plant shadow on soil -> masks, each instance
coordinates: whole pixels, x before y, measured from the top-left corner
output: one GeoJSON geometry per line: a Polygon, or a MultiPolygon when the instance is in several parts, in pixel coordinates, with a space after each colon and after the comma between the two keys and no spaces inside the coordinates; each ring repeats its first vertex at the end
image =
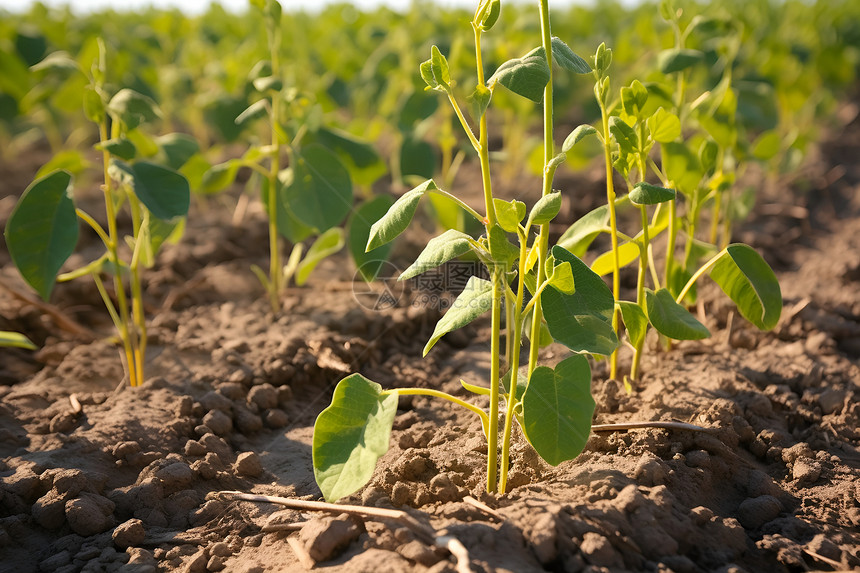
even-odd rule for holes
{"type": "MultiPolygon", "coordinates": [[[[389,388],[404,385],[438,388],[465,397],[458,379],[482,384],[487,374],[487,325],[482,321],[447,337],[422,361],[421,350],[441,312],[417,303],[419,293],[407,291],[396,306],[378,312],[361,306],[352,296],[352,272],[343,257],[324,262],[307,288],[289,290],[283,315],[274,321],[248,266],[266,261],[264,213],[251,209],[242,225],[232,225],[229,210],[196,204],[184,242],[166,250],[147,282],[147,303],[151,311],[149,380],[142,388],[117,387],[123,373],[94,289],[83,280],[57,286],[52,306],[100,335],[90,341],[76,339],[37,309],[0,288],[0,328],[23,331],[42,347],[37,353],[0,349],[0,571],[301,571],[306,567],[286,542],[291,535],[312,552],[319,568],[329,571],[455,571],[454,561],[402,528],[342,517],[323,517],[266,505],[206,498],[209,493],[226,489],[318,500],[310,453],[313,419],[328,403],[336,380],[357,371],[389,388]],[[83,412],[72,411],[73,393],[83,412]]],[[[389,447],[369,485],[345,502],[407,510],[466,545],[474,571],[786,571],[850,569],[860,566],[860,432],[860,298],[860,166],[853,162],[860,148],[858,106],[849,103],[841,112],[846,127],[826,141],[795,180],[761,187],[756,211],[737,231],[737,238],[756,247],[777,270],[786,305],[776,330],[760,334],[742,320],[714,286],[699,289],[713,339],[678,344],[666,354],[655,341],[643,364],[645,377],[632,396],[606,377],[605,363],[594,364],[595,423],[675,419],[715,429],[710,433],[655,429],[593,434],[582,456],[553,468],[540,460],[517,433],[514,438],[509,495],[483,494],[486,452],[478,420],[470,414],[423,397],[402,398],[389,447]],[[490,513],[467,501],[469,495],[493,508],[490,513]]],[[[0,279],[16,292],[27,292],[1,248],[0,279]]],[[[2,166],[9,182],[27,180],[40,162],[2,166]]],[[[0,191],[0,224],[5,224],[20,188],[0,191]]],[[[421,241],[408,237],[394,258],[406,261],[421,241]]],[[[551,345],[542,356],[549,362],[564,358],[564,349],[551,345]]],[[[578,188],[591,188],[596,176],[587,172],[578,188]]]]}

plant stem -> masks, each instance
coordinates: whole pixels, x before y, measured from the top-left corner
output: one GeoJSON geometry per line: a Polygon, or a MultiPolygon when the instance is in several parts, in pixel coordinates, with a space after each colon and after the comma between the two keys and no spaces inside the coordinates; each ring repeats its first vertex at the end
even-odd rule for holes
{"type": "Polygon", "coordinates": [[[693,274],[677,297],[676,302],[680,305],[688,292],[699,278],[705,273],[710,271],[713,266],[727,253],[725,248],[720,251],[693,274]]]}
{"type": "MultiPolygon", "coordinates": [[[[640,207],[642,230],[642,244],[640,248],[640,261],[637,279],[637,303],[647,317],[645,295],[645,280],[649,265],[648,256],[650,245],[648,212],[646,206],[642,205],[640,207]]],[[[631,367],[630,376],[631,380],[637,380],[644,346],[645,336],[634,345],[634,354],[631,367]]],[[[638,155],[639,181],[645,181],[647,155],[643,152],[638,155]]],[[[644,147],[645,132],[644,125],[640,125],[639,135],[640,139],[640,144],[644,147]]]]}
{"type": "MultiPolygon", "coordinates": [[[[270,262],[268,292],[273,315],[280,311],[280,294],[282,287],[282,267],[279,249],[278,222],[278,207],[280,160],[281,149],[277,129],[277,123],[280,117],[280,99],[279,94],[273,94],[270,119],[272,154],[270,160],[268,176],[268,201],[270,262]]],[[[272,76],[277,77],[279,72],[277,42],[278,33],[276,29],[272,34],[272,76]]]]}
{"type": "Polygon", "coordinates": [[[134,249],[129,266],[130,272],[130,287],[133,307],[132,312],[132,319],[135,330],[135,343],[134,347],[135,359],[135,368],[138,378],[138,383],[142,383],[144,379],[144,367],[147,336],[145,317],[143,305],[140,272],[140,258],[144,239],[148,239],[142,232],[142,225],[146,224],[149,217],[148,213],[141,215],[142,210],[139,200],[132,193],[128,197],[132,215],[134,243],[134,249]]]}
{"type": "Polygon", "coordinates": [[[481,418],[483,424],[486,426],[488,421],[487,413],[477,406],[447,393],[433,389],[421,388],[400,388],[392,390],[384,391],[383,394],[396,393],[401,396],[412,395],[421,395],[445,399],[451,402],[464,407],[476,414],[481,418]]]}
{"type": "MultiPolygon", "coordinates": [[[[137,386],[142,382],[137,379],[137,370],[135,366],[135,353],[131,339],[128,300],[127,301],[118,252],[118,235],[111,176],[109,174],[110,154],[105,148],[102,152],[104,177],[103,191],[104,195],[109,241],[104,245],[109,253],[109,258],[113,265],[113,276],[115,292],[117,299],[119,315],[118,329],[121,341],[123,345],[130,385],[137,386]]],[[[109,140],[108,133],[107,119],[103,119],[99,125],[99,131],[100,143],[109,140]]],[[[119,127],[118,122],[114,122],[115,130],[119,127]]]]}
{"type": "MultiPolygon", "coordinates": [[[[488,142],[488,133],[486,113],[480,117],[478,149],[480,161],[485,204],[487,216],[487,227],[489,228],[497,224],[497,218],[494,206],[492,192],[492,186],[490,174],[488,142]]],[[[485,85],[485,78],[482,59],[481,42],[482,30],[473,22],[476,58],[476,69],[478,85],[485,85]]],[[[461,117],[460,107],[455,107],[461,117]]],[[[467,132],[471,135],[471,129],[467,132]]]]}
{"type": "MultiPolygon", "coordinates": [[[[518,288],[515,302],[513,306],[513,316],[508,326],[508,335],[511,340],[510,349],[509,366],[511,373],[508,392],[506,413],[504,423],[502,446],[501,473],[499,484],[499,492],[505,494],[507,487],[512,427],[515,408],[518,402],[517,394],[522,326],[522,313],[524,293],[524,281],[527,252],[527,238],[524,234],[520,234],[520,251],[518,275],[518,288]]],[[[529,346],[539,346],[539,338],[536,343],[529,346]]]]}
{"type": "Polygon", "coordinates": [[[500,366],[500,337],[501,305],[503,292],[504,270],[495,267],[491,269],[492,279],[491,359],[489,420],[488,429],[488,454],[487,493],[495,492],[497,487],[498,453],[498,424],[499,402],[500,366]]]}
{"type": "MultiPolygon", "coordinates": [[[[601,98],[599,102],[601,108],[606,178],[607,202],[608,202],[613,256],[613,294],[615,301],[620,300],[620,265],[616,211],[615,204],[616,194],[614,189],[611,142],[611,134],[609,128],[609,116],[606,104],[601,98]]],[[[617,375],[618,350],[615,349],[610,357],[610,378],[615,379],[617,375]]],[[[619,313],[618,308],[614,307],[612,317],[612,327],[617,334],[619,330],[619,313]]]]}

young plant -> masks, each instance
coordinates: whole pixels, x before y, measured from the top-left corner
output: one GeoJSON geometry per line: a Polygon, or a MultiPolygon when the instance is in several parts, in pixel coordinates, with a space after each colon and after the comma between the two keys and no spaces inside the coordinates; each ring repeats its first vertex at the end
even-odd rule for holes
{"type": "MultiPolygon", "coordinates": [[[[98,126],[99,142],[96,146],[102,153],[104,182],[102,186],[107,224],[107,230],[90,214],[75,205],[73,198],[73,176],[66,171],[56,170],[38,178],[24,192],[7,221],[5,236],[12,259],[24,278],[45,300],[49,298],[57,280],[64,281],[87,275],[92,277],[119,335],[126,373],[132,386],[143,384],[147,337],[141,278],[142,269],[152,266],[162,243],[179,237],[189,208],[190,192],[187,180],[176,171],[189,155],[187,145],[168,145],[183,138],[161,139],[161,147],[139,130],[140,126],[157,118],[160,111],[151,99],[126,87],[111,95],[106,90],[105,47],[100,43],[100,56],[87,75],[89,85],[82,95],[86,116],[98,126]],[[104,243],[105,254],[81,268],[56,276],[75,248],[78,237],[78,219],[84,221],[104,243]],[[117,213],[126,206],[131,216],[132,235],[120,236],[117,213]],[[103,274],[110,276],[113,284],[113,297],[102,279],[103,274]],[[144,156],[148,145],[154,145],[151,159],[144,156]],[[161,158],[167,165],[151,161],[161,158]]],[[[68,60],[65,65],[77,67],[75,62],[68,60]]]]}
{"type": "MultiPolygon", "coordinates": [[[[688,143],[681,140],[681,122],[678,116],[658,106],[655,111],[648,89],[638,81],[621,89],[619,100],[610,100],[608,74],[611,52],[601,44],[595,55],[595,91],[602,113],[602,132],[586,125],[578,127],[567,140],[573,144],[590,134],[597,134],[603,145],[607,176],[607,204],[583,218],[562,236],[560,243],[571,247],[576,252],[583,252],[599,232],[610,233],[613,249],[594,260],[591,269],[600,275],[612,273],[616,304],[613,324],[618,333],[618,314],[623,320],[633,355],[630,378],[637,381],[647,329],[651,326],[670,340],[694,340],[711,336],[709,330],[687,311],[683,303],[698,279],[707,272],[738,306],[741,314],[760,329],[769,330],[776,325],[782,306],[780,290],[774,273],[761,257],[748,246],[737,244],[727,245],[698,269],[698,252],[708,252],[708,247],[695,240],[695,228],[701,208],[713,186],[716,151],[706,139],[698,158],[689,152],[688,143]],[[687,237],[683,271],[690,269],[689,274],[668,273],[669,280],[683,278],[683,282],[675,289],[670,281],[662,284],[654,265],[651,245],[654,238],[668,227],[670,243],[677,237],[676,183],[690,203],[686,220],[687,237]],[[619,270],[634,261],[639,263],[635,303],[620,299],[619,270]],[[639,209],[641,231],[635,236],[621,233],[615,220],[616,209],[629,205],[639,209]],[[616,197],[613,179],[616,172],[622,176],[627,186],[627,194],[616,197]],[[661,151],[662,169],[651,158],[652,148],[659,143],[661,151]],[[651,184],[645,180],[652,174],[660,179],[661,185],[651,184]],[[653,290],[645,286],[650,271],[653,290]],[[654,205],[653,218],[648,211],[654,205]]],[[[612,354],[609,377],[617,378],[617,354],[612,354]]],[[[671,257],[666,259],[667,268],[677,264],[671,257]]],[[[632,387],[625,375],[625,387],[630,391],[632,387]]]]}
{"type": "Polygon", "coordinates": [[[577,256],[558,246],[549,249],[549,223],[561,209],[561,193],[552,190],[553,175],[566,156],[554,148],[552,117],[552,64],[576,73],[589,73],[592,68],[560,39],[551,36],[548,2],[540,2],[541,44],[522,57],[505,62],[487,79],[484,74],[481,45],[482,36],[497,22],[501,7],[499,0],[481,0],[472,19],[476,60],[476,85],[466,100],[477,134],[466,117],[453,84],[447,58],[433,45],[430,58],[419,67],[427,88],[445,95],[480,161],[484,196],[483,215],[430,179],[402,195],[371,229],[367,250],[384,245],[406,230],[423,195],[439,195],[455,202],[485,228],[479,239],[452,228],[430,241],[414,263],[399,276],[402,281],[470,252],[485,265],[490,280],[474,276],[438,324],[424,349],[425,356],[444,335],[490,312],[491,367],[487,386],[462,383],[465,389],[489,401],[485,408],[439,390],[424,388],[386,389],[356,372],[337,383],[331,403],[316,419],[313,443],[313,462],[316,479],[326,499],[335,500],[355,492],[371,478],[377,458],[386,451],[399,395],[421,395],[441,398],[461,406],[478,416],[488,443],[486,490],[506,492],[513,424],[516,420],[525,438],[546,461],[554,465],[579,455],[589,435],[594,405],[590,392],[591,373],[586,354],[611,354],[619,344],[611,322],[614,305],[611,290],[577,256]],[[529,209],[522,201],[494,198],[490,171],[487,108],[500,86],[544,107],[544,163],[541,198],[529,209]],[[553,367],[538,365],[538,348],[549,338],[563,343],[576,353],[553,367]],[[525,337],[529,345],[527,369],[520,374],[520,351],[525,337]],[[502,317],[506,318],[506,346],[502,349],[502,317]]]}
{"type": "Polygon", "coordinates": [[[11,331],[0,331],[0,347],[14,347],[31,350],[36,350],[37,346],[23,334],[11,331]]]}

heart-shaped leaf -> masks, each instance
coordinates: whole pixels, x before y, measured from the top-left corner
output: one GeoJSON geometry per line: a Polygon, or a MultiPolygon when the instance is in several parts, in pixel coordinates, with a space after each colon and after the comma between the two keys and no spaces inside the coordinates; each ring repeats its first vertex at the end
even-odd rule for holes
{"type": "Polygon", "coordinates": [[[296,154],[296,163],[293,169],[292,181],[285,185],[283,197],[290,211],[299,221],[315,229],[319,232],[323,232],[341,223],[352,209],[352,183],[349,173],[335,154],[319,144],[310,144],[302,148],[301,152],[296,154]]]}
{"type": "Polygon", "coordinates": [[[528,440],[542,458],[552,466],[574,458],[582,452],[589,437],[595,402],[591,394],[591,371],[586,357],[578,355],[564,359],[554,369],[540,365],[533,371],[522,399],[523,411],[523,430],[528,440]]]}
{"type": "Polygon", "coordinates": [[[8,249],[14,263],[23,277],[39,294],[44,300],[48,300],[55,283],[57,273],[74,250],[78,237],[78,226],[74,203],[71,196],[72,176],[64,171],[56,171],[31,183],[24,192],[9,217],[4,233],[8,249]]]}
{"type": "Polygon", "coordinates": [[[614,297],[602,279],[578,258],[562,247],[554,246],[551,253],[558,263],[569,262],[576,287],[575,294],[565,294],[551,286],[547,287],[541,295],[541,303],[549,330],[553,338],[575,352],[609,355],[618,347],[618,340],[611,323],[614,310],[614,297]]]}
{"type": "Polygon", "coordinates": [[[332,502],[356,492],[371,478],[378,458],[388,450],[390,436],[399,396],[395,393],[384,394],[380,385],[358,374],[352,374],[339,382],[334,391],[331,404],[317,417],[314,427],[312,451],[314,475],[326,501],[332,502]]]}
{"type": "Polygon", "coordinates": [[[550,71],[546,58],[546,53],[543,47],[538,47],[522,57],[509,60],[501,65],[489,79],[488,84],[491,88],[497,82],[519,95],[538,103],[542,102],[544,89],[550,78],[550,71]]]}
{"type": "Polygon", "coordinates": [[[190,190],[188,182],[185,177],[173,170],[151,162],[141,161],[130,165],[120,160],[112,160],[109,167],[109,174],[129,187],[137,197],[156,218],[167,220],[187,215],[190,204],[190,190]]]}

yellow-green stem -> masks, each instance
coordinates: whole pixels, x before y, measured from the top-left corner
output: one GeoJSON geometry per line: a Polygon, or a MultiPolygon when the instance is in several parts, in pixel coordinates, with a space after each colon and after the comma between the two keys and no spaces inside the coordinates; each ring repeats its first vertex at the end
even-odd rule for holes
{"type": "MultiPolygon", "coordinates": [[[[613,288],[613,296],[616,301],[620,300],[620,258],[619,258],[617,221],[615,204],[616,194],[614,189],[611,140],[611,134],[609,128],[609,115],[605,103],[600,101],[602,120],[607,198],[609,213],[611,235],[613,270],[612,282],[613,288]]],[[[610,378],[615,379],[617,375],[618,352],[616,348],[610,357],[610,378]]],[[[619,310],[615,306],[612,317],[612,326],[615,333],[619,332],[619,310]]]]}
{"type": "MultiPolygon", "coordinates": [[[[104,176],[104,184],[102,188],[104,193],[109,242],[105,245],[109,253],[109,257],[113,267],[113,277],[115,293],[117,298],[119,321],[118,327],[120,337],[126,357],[127,372],[129,376],[129,381],[132,386],[138,385],[135,363],[135,354],[130,333],[129,309],[123,281],[118,252],[118,234],[113,195],[112,182],[109,172],[110,154],[106,149],[102,152],[104,176]]],[[[108,140],[108,133],[107,118],[99,124],[99,135],[101,143],[108,140]]],[[[115,122],[113,131],[118,135],[119,122],[115,122]]]]}
{"type": "Polygon", "coordinates": [[[476,414],[481,418],[483,424],[486,425],[488,421],[487,414],[483,410],[476,406],[452,395],[441,391],[424,388],[399,388],[392,390],[384,391],[383,394],[388,394],[395,393],[402,396],[409,395],[420,395],[441,398],[466,408],[476,414]]]}
{"type": "MultiPolygon", "coordinates": [[[[487,118],[486,113],[481,116],[479,124],[479,134],[478,149],[480,161],[486,213],[487,213],[487,227],[489,228],[497,224],[497,219],[493,201],[489,159],[487,118]]],[[[485,85],[485,78],[483,67],[481,45],[481,40],[482,30],[477,26],[473,24],[475,42],[476,62],[476,69],[478,85],[485,85]]]]}
{"type": "Polygon", "coordinates": [[[130,193],[128,198],[132,214],[134,243],[134,251],[129,265],[130,275],[130,286],[132,301],[133,343],[135,358],[135,368],[138,384],[142,384],[144,380],[144,367],[147,336],[140,275],[140,258],[144,238],[141,232],[141,228],[149,214],[142,215],[142,210],[138,199],[130,193]]]}
{"type": "Polygon", "coordinates": [[[487,492],[493,493],[497,487],[498,453],[498,432],[500,365],[500,338],[501,304],[503,289],[504,272],[497,268],[492,268],[492,307],[491,330],[491,354],[490,397],[488,433],[488,455],[487,492]]]}
{"type": "MultiPolygon", "coordinates": [[[[640,249],[640,261],[637,279],[637,303],[647,317],[645,295],[645,280],[648,269],[648,254],[650,246],[649,225],[648,215],[646,206],[640,206],[642,233],[642,245],[640,249]]],[[[637,380],[644,346],[644,337],[634,345],[634,355],[632,361],[630,376],[631,380],[637,380]]],[[[638,166],[640,183],[645,181],[647,155],[641,152],[638,156],[638,166]]],[[[644,143],[645,135],[644,125],[640,125],[639,135],[640,141],[644,143]]]]}

